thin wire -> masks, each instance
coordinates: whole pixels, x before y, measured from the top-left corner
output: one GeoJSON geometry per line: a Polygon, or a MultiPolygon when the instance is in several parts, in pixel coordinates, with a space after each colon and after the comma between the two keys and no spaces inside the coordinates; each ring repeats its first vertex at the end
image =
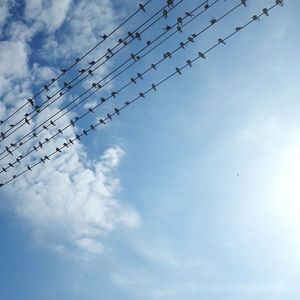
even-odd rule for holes
{"type": "MultiPolygon", "coordinates": [[[[84,131],[79,135],[76,136],[76,138],[70,139],[68,143],[64,143],[64,145],[57,149],[53,152],[40,161],[37,162],[31,166],[28,166],[28,168],[20,173],[14,176],[10,179],[4,183],[0,184],[0,187],[2,187],[31,170],[35,167],[42,163],[46,163],[46,160],[60,152],[62,149],[66,148],[71,144],[73,144],[76,140],[80,140],[80,138],[97,127],[103,125],[103,121],[105,122],[111,119],[115,115],[119,115],[121,111],[128,107],[131,104],[142,98],[151,91],[155,91],[157,87],[161,85],[177,74],[180,73],[181,76],[181,71],[190,65],[187,60],[187,63],[181,67],[176,69],[176,71],[172,73],[156,84],[155,85],[155,89],[153,86],[140,95],[129,102],[126,103],[116,111],[111,114],[110,117],[103,119],[93,125],[93,128],[89,128],[84,131]]],[[[228,35],[222,40],[223,42],[229,39],[235,35],[240,32],[256,20],[253,19],[248,22],[240,27],[230,34],[228,35]]],[[[219,41],[203,53],[204,54],[208,53],[223,43],[219,39],[219,41]]],[[[266,10],[268,12],[278,5],[282,5],[282,1],[276,1],[276,3],[266,10]]],[[[190,61],[192,64],[203,56],[198,55],[198,56],[190,61]]],[[[265,15],[264,12],[257,16],[259,18],[265,15]]]]}
{"type": "MultiPolygon", "coordinates": [[[[65,86],[59,90],[48,99],[40,105],[38,107],[38,113],[36,109],[27,114],[27,117],[34,114],[31,118],[27,119],[30,121],[44,110],[63,96],[88,77],[91,75],[87,72],[91,69],[91,73],[92,73],[99,68],[109,61],[111,57],[107,58],[107,54],[108,56],[110,52],[106,52],[105,54],[96,60],[94,64],[83,70],[86,71],[76,76],[65,86]],[[102,63],[93,69],[92,69],[101,59],[106,58],[102,63]],[[59,94],[59,96],[53,100],[47,105],[42,109],[40,109],[54,97],[59,94]],[[73,85],[71,85],[72,83],[83,75],[85,76],[82,78],[73,85]],[[65,91],[61,93],[64,89],[65,91]]],[[[26,123],[23,118],[13,125],[15,126],[11,128],[10,127],[7,131],[3,132],[4,137],[2,136],[1,142],[7,138],[25,125],[26,123]],[[20,126],[16,127],[18,125],[23,122],[20,126]]],[[[140,29],[167,7],[167,5],[160,9],[146,21],[141,25],[132,32],[134,33],[140,29]]],[[[114,51],[114,56],[126,47],[137,38],[133,37],[132,39],[115,52],[114,51]]],[[[142,34],[156,23],[164,17],[162,15],[143,30],[140,34],[142,34]]],[[[111,51],[115,50],[116,48],[129,38],[129,35],[111,49],[111,51]]],[[[169,9],[169,12],[176,8],[180,4],[185,0],[181,0],[175,5],[169,9]]]]}
{"type": "MultiPolygon", "coordinates": [[[[61,118],[74,108],[76,107],[93,95],[100,90],[95,90],[86,97],[71,108],[65,112],[62,111],[68,107],[90,91],[94,89],[94,87],[91,87],[66,105],[57,112],[50,117],[44,121],[34,129],[26,134],[14,144],[21,144],[15,148],[10,152],[13,152],[21,147],[25,144],[30,140],[43,131],[47,129],[43,127],[40,131],[36,132],[37,129],[41,127],[49,121],[55,122],[61,118]],[[32,134],[35,136],[32,136],[23,143],[20,143],[21,142],[27,137],[32,134]],[[59,118],[53,119],[56,116],[61,113],[63,114],[59,118]]],[[[94,84],[98,85],[121,67],[127,63],[132,59],[129,59],[119,66],[99,81],[94,84]]],[[[137,61],[134,62],[104,84],[100,87],[102,88],[108,84],[113,80],[123,73],[136,63],[137,61]]],[[[140,58],[143,58],[151,52],[167,40],[172,36],[178,32],[177,30],[170,35],[157,45],[151,49],[140,58]]],[[[199,17],[199,16],[208,9],[205,9],[199,13],[182,26],[183,28],[199,17]]],[[[7,149],[1,152],[0,155],[5,154],[3,153],[8,152],[6,156],[0,157],[0,161],[9,155],[9,150],[14,146],[8,146],[7,149]]],[[[194,12],[204,5],[206,1],[197,6],[192,12],[194,12]]],[[[152,42],[154,42],[161,38],[161,37],[167,33],[167,30],[160,35],[152,42]]],[[[136,55],[141,53],[141,52],[149,47],[149,44],[136,53],[136,55]]],[[[209,6],[211,7],[221,0],[216,0],[209,6]]],[[[176,23],[170,27],[172,29],[178,24],[176,23]]],[[[43,110],[53,103],[56,99],[43,109],[43,110]]],[[[20,125],[20,129],[21,127],[27,123],[20,125]]],[[[187,15],[183,19],[187,18],[187,15]]],[[[51,122],[50,124],[47,126],[51,126],[51,122]]]]}
{"type": "MultiPolygon", "coordinates": [[[[74,63],[70,66],[61,74],[47,85],[49,87],[55,82],[63,76],[83,59],[86,57],[112,35],[117,31],[129,21],[143,9],[141,7],[125,20],[117,27],[110,33],[109,33],[105,39],[103,39],[99,42],[93,47],[89,50],[81,57],[74,63]]],[[[28,105],[29,103],[30,102],[26,102],[20,107],[6,118],[7,119],[1,120],[0,126],[6,122],[18,112],[28,105]]],[[[34,99],[46,90],[44,87],[42,90],[41,90],[36,94],[32,97],[29,99],[34,99]]],[[[143,5],[144,7],[148,5],[153,0],[149,0],[144,4],[143,5]]]]}
{"type": "MultiPolygon", "coordinates": [[[[72,122],[63,128],[58,130],[58,132],[50,137],[44,142],[39,142],[39,146],[38,146],[24,155],[23,154],[22,159],[26,157],[36,150],[34,149],[42,148],[44,144],[48,143],[51,140],[71,126],[73,127],[72,122]]],[[[213,23],[194,35],[194,40],[201,34],[216,24],[236,9],[242,5],[238,4],[232,9],[227,12],[213,23]]],[[[106,102],[114,96],[109,96],[111,97],[106,98],[104,102],[99,103],[82,115],[76,119],[76,123],[87,115],[92,112],[100,106],[105,102],[106,102]]],[[[9,168],[20,162],[19,158],[18,160],[13,163],[10,163],[8,167],[3,169],[0,173],[4,172],[9,168]]],[[[131,80],[116,92],[118,93],[133,83],[131,80]]],[[[154,68],[150,67],[140,74],[143,76],[154,68]]],[[[90,95],[85,98],[72,107],[69,111],[73,109],[74,107],[79,105],[89,97],[90,95]]],[[[179,50],[183,48],[180,46],[174,50],[170,52],[171,56],[179,50]]],[[[165,57],[154,64],[156,66],[158,65],[168,58],[164,56],[165,57]]],[[[195,15],[193,19],[195,19],[201,15],[205,10],[195,15]]],[[[35,137],[32,136],[24,142],[23,145],[33,138],[35,137]]],[[[185,46],[193,41],[189,40],[183,44],[185,46]]],[[[63,116],[61,116],[53,120],[54,123],[63,116]]],[[[38,132],[35,134],[38,134],[44,130],[44,128],[38,132]]],[[[11,153],[18,149],[20,147],[16,147],[11,153]]],[[[192,21],[192,19],[185,24],[186,25],[192,21]]],[[[9,155],[9,154],[0,159],[3,159],[9,155]]],[[[213,3],[216,3],[220,0],[217,0],[213,3]]],[[[136,80],[139,78],[137,77],[134,79],[136,80]]],[[[95,90],[92,94],[97,92],[95,90]]],[[[68,113],[67,110],[64,115],[68,113]]]]}

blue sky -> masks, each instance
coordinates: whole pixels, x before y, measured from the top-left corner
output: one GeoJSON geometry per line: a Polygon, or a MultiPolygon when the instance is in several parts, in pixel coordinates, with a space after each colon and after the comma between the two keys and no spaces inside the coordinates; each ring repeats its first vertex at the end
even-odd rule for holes
{"type": "MultiPolygon", "coordinates": [[[[123,111],[117,119],[59,157],[1,190],[0,221],[0,294],[5,299],[118,299],[229,299],[299,300],[300,261],[299,184],[300,149],[299,136],[299,17],[300,3],[288,0],[283,8],[276,7],[268,17],[250,26],[223,46],[208,54],[206,60],[197,62],[180,77],[175,77],[144,100],[123,111]]],[[[94,44],[99,33],[110,31],[138,6],[136,1],[28,1],[23,2],[1,1],[0,34],[0,118],[13,106],[18,106],[62,66],[94,44]]],[[[272,0],[258,1],[251,0],[247,8],[240,8],[197,41],[147,77],[143,82],[119,95],[115,102],[96,113],[94,119],[120,103],[133,98],[140,91],[181,65],[200,50],[204,50],[266,7],[273,4],[272,0]]],[[[122,76],[103,92],[108,95],[113,89],[122,86],[128,76],[143,69],[178,44],[177,37],[137,64],[126,76],[122,76]]],[[[211,17],[219,17],[238,0],[222,1],[187,28],[181,39],[207,25],[211,17]]],[[[156,35],[161,25],[171,24],[173,19],[199,2],[185,0],[169,19],[147,33],[149,39],[156,35]]],[[[95,76],[100,78],[141,46],[134,42],[131,49],[124,52],[95,76]]],[[[91,123],[89,119],[67,133],[68,137],[91,123]]],[[[160,7],[160,1],[154,1],[149,7],[149,15],[160,7]]],[[[132,28],[145,19],[141,14],[127,28],[132,28]]],[[[71,98],[67,98],[47,113],[54,112],[71,98]]],[[[94,52],[95,57],[106,50],[106,46],[94,52]]],[[[79,95],[83,85],[71,95],[79,95]]],[[[107,44],[113,45],[114,37],[107,44]]]]}

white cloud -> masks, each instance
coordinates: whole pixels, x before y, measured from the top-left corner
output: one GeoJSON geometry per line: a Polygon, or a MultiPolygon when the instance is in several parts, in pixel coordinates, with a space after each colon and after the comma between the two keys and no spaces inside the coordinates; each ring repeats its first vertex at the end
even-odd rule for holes
{"type": "MultiPolygon", "coordinates": [[[[11,209],[30,226],[35,240],[61,254],[77,253],[81,255],[95,256],[105,252],[105,246],[101,240],[105,236],[115,230],[137,227],[139,223],[139,217],[137,212],[118,201],[117,196],[120,189],[120,183],[114,172],[119,164],[124,152],[119,146],[110,146],[98,159],[90,160],[83,144],[77,143],[59,156],[51,158],[50,162],[34,169],[9,185],[2,192],[10,199],[11,209]]],[[[19,20],[12,21],[7,30],[8,40],[0,44],[0,89],[4,100],[0,103],[0,119],[12,110],[24,103],[24,99],[30,97],[32,81],[41,86],[50,78],[54,77],[55,71],[50,67],[41,66],[35,58],[37,54],[36,49],[30,49],[29,45],[36,33],[44,29],[51,33],[60,28],[66,19],[66,32],[59,44],[54,33],[48,36],[44,59],[52,60],[61,59],[61,55],[74,58],[80,52],[98,41],[97,30],[105,27],[107,31],[113,24],[113,13],[110,1],[83,1],[72,7],[70,0],[56,1],[27,0],[25,11],[25,19],[32,23],[26,24],[19,20]],[[32,66],[27,63],[31,57],[34,62],[32,66]],[[51,46],[46,50],[49,45],[57,48],[55,52],[51,46]]],[[[23,160],[23,164],[15,166],[13,172],[0,175],[2,181],[21,171],[44,155],[50,153],[78,131],[77,127],[67,129],[64,137],[60,136],[41,151],[35,152],[23,160]]],[[[8,144],[32,130],[35,126],[59,110],[62,101],[58,101],[33,120],[30,126],[24,127],[15,134],[13,139],[7,139],[8,144]]],[[[32,149],[37,140],[31,140],[22,147],[22,152],[17,150],[14,157],[26,153],[32,149]]],[[[69,115],[56,122],[58,127],[67,124],[74,115],[69,115]]],[[[50,128],[39,136],[43,139],[57,131],[57,128],[50,128]]],[[[5,19],[9,11],[2,13],[0,21],[5,19]]],[[[6,166],[11,157],[7,157],[2,163],[6,166]]],[[[23,109],[22,114],[27,111],[23,109]]]]}

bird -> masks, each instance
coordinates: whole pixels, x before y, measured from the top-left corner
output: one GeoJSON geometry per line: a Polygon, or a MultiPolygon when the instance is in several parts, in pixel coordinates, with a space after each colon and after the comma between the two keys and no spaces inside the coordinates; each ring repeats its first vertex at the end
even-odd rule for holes
{"type": "Polygon", "coordinates": [[[68,144],[66,142],[64,143],[63,144],[64,147],[68,148],[68,144]]]}
{"type": "Polygon", "coordinates": [[[27,99],[27,101],[32,105],[30,106],[34,107],[34,100],[30,98],[27,99]]]}
{"type": "Polygon", "coordinates": [[[169,31],[172,27],[168,25],[162,29],[166,30],[164,31],[169,31]]]}
{"type": "Polygon", "coordinates": [[[33,146],[34,149],[37,153],[37,147],[35,146],[33,146]]]}
{"type": "Polygon", "coordinates": [[[102,119],[100,119],[99,122],[101,124],[106,124],[104,120],[102,119]]]}
{"type": "Polygon", "coordinates": [[[140,41],[141,39],[141,34],[138,32],[137,31],[135,35],[137,39],[138,40],[140,41]]]}
{"type": "Polygon", "coordinates": [[[211,25],[215,24],[217,21],[214,17],[210,19],[210,21],[211,25]]]}
{"type": "Polygon", "coordinates": [[[12,128],[14,128],[16,126],[13,124],[8,125],[12,128]]]}
{"type": "Polygon", "coordinates": [[[94,71],[90,70],[87,72],[92,76],[93,76],[93,72],[94,71]]]}
{"type": "Polygon", "coordinates": [[[100,98],[102,103],[103,103],[107,100],[106,99],[102,97],[103,98],[100,98]]]}
{"type": "Polygon", "coordinates": [[[206,9],[210,8],[209,7],[209,5],[208,0],[204,7],[206,9]]]}
{"type": "Polygon", "coordinates": [[[120,112],[118,108],[114,108],[115,113],[118,115],[120,114],[120,112]]]}
{"type": "Polygon", "coordinates": [[[65,69],[61,69],[59,70],[63,73],[66,73],[68,71],[65,69]]]}
{"type": "Polygon", "coordinates": [[[221,45],[222,42],[222,44],[226,45],[225,41],[223,39],[219,38],[218,41],[221,45]]]}
{"type": "Polygon", "coordinates": [[[68,87],[69,84],[66,82],[64,82],[64,87],[68,87]]]}
{"type": "Polygon", "coordinates": [[[30,123],[28,119],[27,118],[26,116],[24,120],[29,126],[30,124],[30,123]]]}
{"type": "Polygon", "coordinates": [[[47,85],[44,85],[44,89],[47,91],[49,91],[49,89],[47,85]]]}
{"type": "Polygon", "coordinates": [[[62,95],[65,93],[61,92],[59,94],[60,96],[64,96],[62,95]]]}
{"type": "Polygon", "coordinates": [[[119,45],[120,44],[124,42],[122,38],[121,37],[118,41],[119,45]]]}
{"type": "Polygon", "coordinates": [[[75,126],[74,121],[72,119],[70,122],[73,127],[75,126]]]}
{"type": "Polygon", "coordinates": [[[68,142],[73,145],[74,144],[72,140],[70,138],[68,142]]]}
{"type": "Polygon", "coordinates": [[[81,69],[77,71],[82,74],[86,72],[86,70],[85,69],[81,69]]]}
{"type": "Polygon", "coordinates": [[[140,10],[143,10],[141,11],[146,12],[144,5],[140,3],[139,6],[140,10]]]}
{"type": "Polygon", "coordinates": [[[5,139],[5,135],[2,131],[1,134],[2,139],[5,139]]]}
{"type": "Polygon", "coordinates": [[[177,20],[177,24],[180,26],[184,25],[183,24],[183,18],[182,17],[178,17],[177,20]]]}
{"type": "Polygon", "coordinates": [[[52,78],[51,81],[53,83],[57,80],[54,78],[52,78]]]}
{"type": "Polygon", "coordinates": [[[50,130],[44,125],[43,124],[43,129],[48,130],[50,130]]]}
{"type": "Polygon", "coordinates": [[[180,75],[182,75],[181,71],[177,66],[176,68],[176,72],[180,75]]]}
{"type": "Polygon", "coordinates": [[[183,33],[182,28],[179,26],[177,26],[177,31],[181,33],[183,33]]]}
{"type": "Polygon", "coordinates": [[[153,90],[157,91],[156,86],[153,82],[153,84],[151,86],[153,90]]]}
{"type": "Polygon", "coordinates": [[[13,168],[14,167],[12,163],[9,163],[9,167],[13,168]]]}
{"type": "Polygon", "coordinates": [[[276,0],[275,4],[276,2],[276,5],[283,6],[284,5],[283,0],[276,0]]]}
{"type": "Polygon", "coordinates": [[[39,146],[42,150],[43,146],[43,145],[40,141],[39,143],[39,146]]]}
{"type": "Polygon", "coordinates": [[[108,113],[107,112],[107,117],[111,122],[112,118],[111,115],[108,113]]]}
{"type": "Polygon", "coordinates": [[[151,43],[152,43],[149,39],[146,43],[147,46],[151,45],[151,43]]]}
{"type": "Polygon", "coordinates": [[[108,36],[105,34],[99,36],[104,40],[107,39],[108,36]]]}
{"type": "Polygon", "coordinates": [[[56,123],[55,125],[54,121],[51,120],[50,123],[52,126],[56,126],[56,123]]]}
{"type": "Polygon", "coordinates": [[[45,138],[45,142],[47,142],[48,144],[49,140],[48,138],[47,138],[45,138]]]}
{"type": "Polygon", "coordinates": [[[194,43],[194,41],[193,37],[188,37],[188,41],[194,43]]]}
{"type": "Polygon", "coordinates": [[[80,141],[80,137],[77,133],[76,138],[76,139],[80,141]]]}
{"type": "Polygon", "coordinates": [[[235,30],[238,31],[242,29],[244,27],[236,27],[235,30]]]}
{"type": "Polygon", "coordinates": [[[116,98],[116,96],[118,93],[114,91],[114,92],[111,93],[111,96],[114,98],[116,98]]]}
{"type": "Polygon", "coordinates": [[[139,98],[140,97],[146,98],[145,97],[144,93],[140,92],[139,94],[139,98]]]}
{"type": "Polygon", "coordinates": [[[254,21],[260,21],[259,17],[257,15],[253,15],[252,18],[254,21]]]}
{"type": "Polygon", "coordinates": [[[114,54],[110,48],[108,48],[107,51],[109,54],[113,56],[114,54]]]}
{"type": "Polygon", "coordinates": [[[136,80],[133,78],[130,79],[132,83],[136,84],[136,80]]]}
{"type": "Polygon", "coordinates": [[[143,78],[141,74],[139,73],[137,73],[137,75],[142,81],[143,79],[143,78]]]}
{"type": "Polygon", "coordinates": [[[189,12],[185,12],[185,15],[189,17],[192,17],[193,15],[193,14],[189,12]]]}
{"type": "Polygon", "coordinates": [[[267,16],[269,16],[268,11],[268,9],[267,8],[263,8],[263,14],[267,16]]]}
{"type": "Polygon", "coordinates": [[[53,97],[47,95],[46,94],[47,100],[49,100],[53,97]]]}
{"type": "Polygon", "coordinates": [[[96,63],[94,60],[90,62],[87,63],[92,66],[96,63]]]}
{"type": "Polygon", "coordinates": [[[192,61],[191,60],[187,60],[187,64],[191,67],[192,67],[192,61]]]}
{"type": "Polygon", "coordinates": [[[94,113],[94,110],[91,108],[87,109],[90,111],[88,112],[94,113]]]}
{"type": "Polygon", "coordinates": [[[96,88],[97,86],[97,84],[96,83],[92,83],[92,87],[96,88]]]}
{"type": "Polygon", "coordinates": [[[127,32],[129,33],[127,33],[129,37],[134,38],[132,33],[129,31],[127,32]]]}
{"type": "Polygon", "coordinates": [[[11,148],[12,147],[16,147],[16,144],[12,143],[10,143],[11,148]]]}
{"type": "Polygon", "coordinates": [[[42,163],[45,163],[45,160],[42,158],[40,159],[42,163]]]}
{"type": "Polygon", "coordinates": [[[97,88],[100,89],[102,88],[102,85],[101,84],[97,84],[97,88]]]}
{"type": "Polygon", "coordinates": [[[6,146],[6,150],[9,154],[13,156],[13,154],[11,150],[6,146]]]}
{"type": "Polygon", "coordinates": [[[133,60],[136,61],[136,57],[132,52],[130,55],[133,60]]]}
{"type": "Polygon", "coordinates": [[[7,171],[3,166],[2,171],[7,173],[7,171]]]}
{"type": "Polygon", "coordinates": [[[127,106],[131,103],[127,101],[127,102],[124,103],[125,106],[127,106]]]}
{"type": "Polygon", "coordinates": [[[94,124],[93,126],[91,123],[90,128],[93,130],[95,130],[94,124]]]}
{"type": "Polygon", "coordinates": [[[58,148],[56,148],[56,152],[60,152],[62,151],[58,148]]]}
{"type": "Polygon", "coordinates": [[[63,133],[61,129],[58,129],[58,133],[60,134],[64,134],[63,133]]]}
{"type": "Polygon", "coordinates": [[[152,69],[157,70],[156,67],[156,65],[155,64],[151,64],[151,68],[154,68],[152,69]]]}
{"type": "Polygon", "coordinates": [[[83,134],[87,136],[88,136],[87,131],[85,130],[83,130],[83,134]]]}
{"type": "Polygon", "coordinates": [[[241,4],[245,6],[246,7],[247,7],[246,0],[241,0],[241,4]]]}
{"type": "Polygon", "coordinates": [[[185,43],[181,42],[180,43],[180,47],[183,49],[185,49],[185,43]]]}
{"type": "Polygon", "coordinates": [[[17,162],[20,164],[21,162],[20,163],[20,158],[17,158],[16,161],[17,162]]]}
{"type": "Polygon", "coordinates": [[[27,169],[30,171],[32,171],[32,169],[28,164],[27,169]]]}
{"type": "Polygon", "coordinates": [[[166,19],[168,16],[168,12],[165,8],[163,11],[163,17],[166,19]]]}
{"type": "Polygon", "coordinates": [[[174,3],[173,2],[175,1],[171,0],[167,0],[167,4],[169,9],[174,7],[174,3]]]}
{"type": "Polygon", "coordinates": [[[45,160],[50,160],[50,159],[46,154],[44,157],[45,160]]]}

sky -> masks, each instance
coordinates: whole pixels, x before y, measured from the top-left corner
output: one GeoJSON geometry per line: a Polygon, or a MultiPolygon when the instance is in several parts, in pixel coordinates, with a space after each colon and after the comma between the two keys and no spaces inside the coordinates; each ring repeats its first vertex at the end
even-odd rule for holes
{"type": "MultiPolygon", "coordinates": [[[[120,115],[61,154],[2,188],[0,192],[0,293],[3,299],[45,300],[120,299],[171,300],[183,299],[225,299],[289,300],[300,299],[300,261],[300,191],[298,180],[300,175],[299,66],[299,1],[286,0],[283,7],[275,7],[268,17],[264,17],[207,54],[206,60],[199,60],[153,92],[122,111],[120,115]]],[[[51,78],[98,42],[101,34],[110,32],[138,8],[139,1],[97,0],[30,0],[24,1],[0,0],[0,120],[40,89],[51,78]]],[[[129,101],[174,70],[210,47],[274,2],[270,0],[250,0],[246,9],[242,6],[182,50],[147,74],[143,80],[119,93],[117,97],[67,131],[64,136],[68,139],[125,101],[129,101]]],[[[153,40],[164,26],[173,24],[177,18],[197,5],[199,1],[184,0],[167,18],[143,33],[141,42],[135,41],[96,71],[94,75],[47,109],[29,124],[31,129],[67,104],[93,83],[102,78],[143,46],[146,40],[153,40]]],[[[125,84],[129,78],[144,70],[191,35],[206,27],[212,17],[218,18],[240,1],[236,0],[221,0],[178,34],[144,58],[102,90],[104,98],[125,84]]],[[[102,55],[110,47],[162,7],[164,1],[153,0],[146,8],[146,13],[140,13],[87,57],[88,62],[102,55]]],[[[60,127],[99,101],[100,94],[85,101],[85,105],[56,122],[60,127]]],[[[66,140],[61,136],[45,149],[26,158],[25,168],[66,140]]],[[[25,167],[20,165],[0,176],[3,180],[25,167]]],[[[22,137],[30,128],[25,126],[13,138],[22,137]]],[[[51,86],[51,92],[63,85],[63,79],[51,86]]],[[[34,146],[30,142],[23,147],[24,154],[34,146]]],[[[65,81],[77,75],[77,65],[65,81]]],[[[10,161],[8,157],[1,161],[1,168],[10,161]]],[[[50,133],[45,132],[40,135],[44,138],[50,133]]],[[[45,93],[38,100],[45,101],[45,93]]]]}

